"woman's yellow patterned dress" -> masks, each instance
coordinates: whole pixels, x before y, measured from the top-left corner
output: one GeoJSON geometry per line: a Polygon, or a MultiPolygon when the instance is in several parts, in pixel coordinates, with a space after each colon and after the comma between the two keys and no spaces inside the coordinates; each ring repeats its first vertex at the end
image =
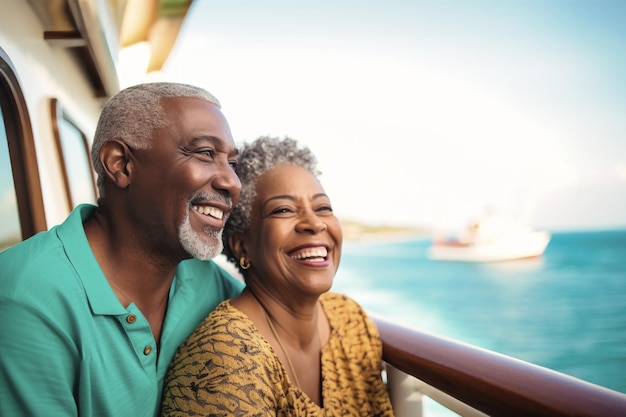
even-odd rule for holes
{"type": "Polygon", "coordinates": [[[334,293],[325,293],[320,300],[331,327],[330,338],[321,353],[323,409],[311,401],[308,396],[288,380],[287,373],[267,341],[245,314],[232,307],[228,301],[221,303],[204,321],[179,349],[171,364],[165,383],[163,406],[163,416],[309,416],[393,416],[391,404],[381,376],[382,359],[382,345],[376,327],[357,303],[346,296],[334,293]]]}

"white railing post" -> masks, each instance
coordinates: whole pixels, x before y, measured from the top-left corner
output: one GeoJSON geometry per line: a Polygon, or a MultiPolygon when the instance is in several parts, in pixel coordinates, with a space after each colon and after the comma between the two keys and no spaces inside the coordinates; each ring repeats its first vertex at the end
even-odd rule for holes
{"type": "Polygon", "coordinates": [[[423,396],[416,385],[417,380],[413,377],[387,364],[386,366],[387,384],[394,411],[395,417],[423,417],[423,396]]]}

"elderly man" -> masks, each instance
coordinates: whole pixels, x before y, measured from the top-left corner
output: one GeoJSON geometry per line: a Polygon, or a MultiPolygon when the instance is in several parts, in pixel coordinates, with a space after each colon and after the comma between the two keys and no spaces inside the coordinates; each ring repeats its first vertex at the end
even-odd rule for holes
{"type": "Polygon", "coordinates": [[[99,206],[79,205],[63,223],[0,253],[0,416],[79,416],[152,417],[157,415],[165,372],[177,347],[218,303],[239,293],[242,285],[210,260],[222,251],[222,228],[239,196],[241,184],[234,170],[238,153],[230,129],[217,100],[205,90],[184,84],[154,83],[129,87],[111,98],[103,107],[92,147],[92,159],[98,178],[99,206]]]}

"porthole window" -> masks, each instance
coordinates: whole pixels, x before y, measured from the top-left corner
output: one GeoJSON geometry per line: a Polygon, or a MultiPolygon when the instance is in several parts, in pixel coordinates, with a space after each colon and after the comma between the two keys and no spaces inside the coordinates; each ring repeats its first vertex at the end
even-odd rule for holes
{"type": "Polygon", "coordinates": [[[0,251],[47,228],[33,138],[30,120],[24,98],[12,64],[4,50],[0,47],[0,114],[1,118],[0,129],[0,251]]]}
{"type": "Polygon", "coordinates": [[[0,251],[19,242],[22,238],[15,186],[14,182],[11,181],[12,175],[10,158],[7,140],[7,133],[5,127],[4,118],[1,109],[0,111],[0,177],[0,251]]]}

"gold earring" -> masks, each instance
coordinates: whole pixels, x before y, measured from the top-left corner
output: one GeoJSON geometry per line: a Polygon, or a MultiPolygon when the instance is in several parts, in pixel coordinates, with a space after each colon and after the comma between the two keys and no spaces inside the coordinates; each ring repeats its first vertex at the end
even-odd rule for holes
{"type": "Polygon", "coordinates": [[[239,259],[239,264],[242,269],[245,270],[249,269],[251,265],[250,261],[243,256],[239,259]]]}

